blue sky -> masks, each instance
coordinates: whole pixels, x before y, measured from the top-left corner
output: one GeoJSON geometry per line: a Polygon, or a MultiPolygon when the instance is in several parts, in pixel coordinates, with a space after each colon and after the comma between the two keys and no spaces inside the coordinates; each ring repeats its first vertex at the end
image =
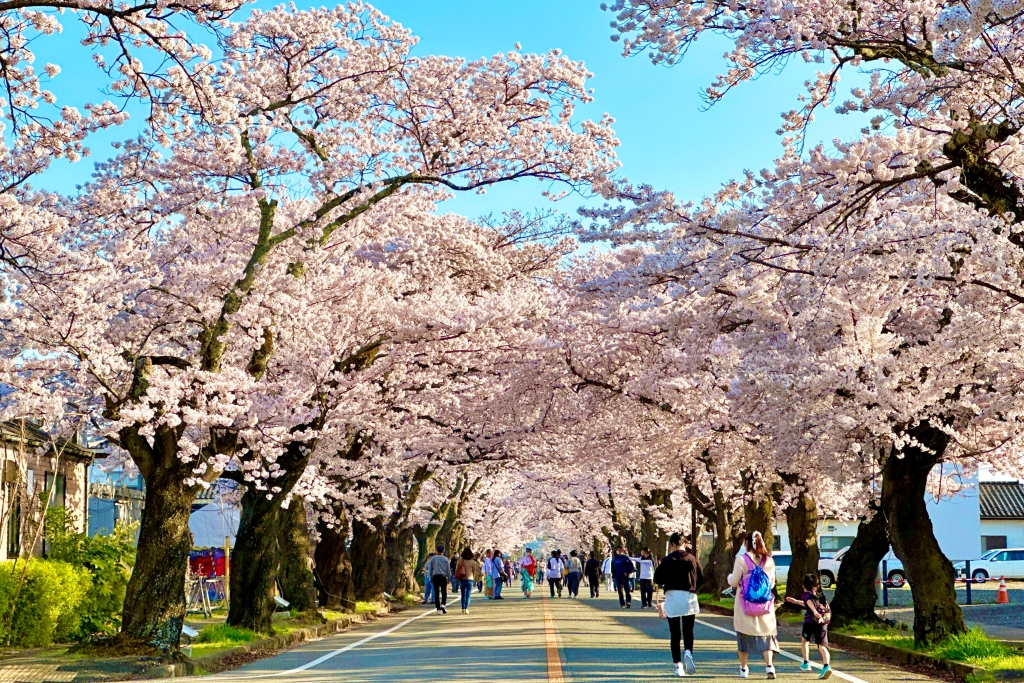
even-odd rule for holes
{"type": "MultiPolygon", "coordinates": [[[[593,72],[594,103],[577,109],[578,118],[598,118],[606,111],[616,119],[615,129],[623,145],[617,150],[623,165],[622,172],[631,180],[674,191],[679,198],[697,199],[716,190],[723,183],[740,175],[744,169],[759,169],[771,163],[781,150],[777,134],[781,112],[793,108],[804,82],[815,69],[796,62],[780,75],[768,76],[737,89],[709,110],[704,110],[700,92],[723,69],[726,41],[711,36],[698,42],[683,64],[669,68],[651,65],[645,56],[622,58],[619,44],[611,42],[610,14],[600,10],[598,0],[376,0],[374,5],[420,37],[415,54],[440,54],[476,58],[510,50],[518,40],[526,51],[541,52],[558,47],[593,72]]],[[[486,195],[461,194],[442,208],[472,216],[493,212],[551,206],[540,194],[545,187],[534,180],[492,188],[486,195]]],[[[97,100],[104,78],[86,59],[54,59],[64,68],[52,88],[61,99],[64,92],[76,100],[97,100]]],[[[856,138],[863,119],[824,112],[811,130],[811,142],[856,138]]],[[[58,164],[39,185],[66,191],[89,177],[91,161],[73,165],[58,164]]],[[[109,156],[109,141],[130,135],[132,125],[91,140],[94,160],[109,156]]],[[[579,196],[571,196],[556,204],[557,209],[572,213],[584,202],[579,196]]],[[[254,6],[268,8],[277,3],[261,1],[254,6]]],[[[299,9],[323,3],[297,2],[299,9]]]]}

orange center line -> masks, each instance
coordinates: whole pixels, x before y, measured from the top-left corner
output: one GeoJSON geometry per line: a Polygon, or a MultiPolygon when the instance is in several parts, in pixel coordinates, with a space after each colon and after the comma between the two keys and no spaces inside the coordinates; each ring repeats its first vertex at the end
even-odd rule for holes
{"type": "Polygon", "coordinates": [[[542,596],[544,625],[546,649],[548,682],[551,683],[565,683],[559,651],[556,627],[549,608],[549,602],[547,597],[542,596]]]}

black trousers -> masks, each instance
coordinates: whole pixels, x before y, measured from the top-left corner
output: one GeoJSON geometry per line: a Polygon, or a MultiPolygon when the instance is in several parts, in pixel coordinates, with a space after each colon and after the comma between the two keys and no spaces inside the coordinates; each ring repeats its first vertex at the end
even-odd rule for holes
{"type": "Polygon", "coordinates": [[[440,610],[447,601],[447,589],[449,580],[447,576],[443,575],[436,575],[432,577],[432,582],[434,590],[435,604],[436,609],[440,610]]]}
{"type": "Polygon", "coordinates": [[[562,589],[562,578],[550,578],[549,576],[548,581],[550,589],[550,597],[555,598],[556,587],[557,588],[558,596],[561,597],[562,589]]]}
{"type": "Polygon", "coordinates": [[[680,641],[683,641],[683,649],[692,653],[694,644],[694,627],[696,615],[690,615],[679,617],[671,617],[667,619],[670,630],[671,651],[674,664],[682,661],[682,657],[680,645],[680,641]]]}
{"type": "Polygon", "coordinates": [[[616,589],[617,588],[620,605],[626,605],[631,604],[631,585],[629,577],[624,576],[615,578],[616,589]]]}
{"type": "Polygon", "coordinates": [[[590,591],[590,597],[593,598],[599,597],[599,577],[597,574],[587,575],[587,579],[590,591]]]}
{"type": "Polygon", "coordinates": [[[653,594],[653,581],[649,579],[639,579],[639,587],[641,599],[641,607],[648,607],[652,606],[653,594]]]}

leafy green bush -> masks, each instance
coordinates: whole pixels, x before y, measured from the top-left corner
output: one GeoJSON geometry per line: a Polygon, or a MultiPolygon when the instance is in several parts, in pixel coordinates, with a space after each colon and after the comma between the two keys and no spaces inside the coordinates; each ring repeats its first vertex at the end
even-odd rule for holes
{"type": "Polygon", "coordinates": [[[200,643],[239,643],[250,642],[256,638],[255,634],[252,630],[235,627],[225,624],[220,625],[204,628],[200,632],[195,642],[200,643]]]}
{"type": "Polygon", "coordinates": [[[127,584],[130,577],[136,551],[132,542],[134,527],[126,525],[118,525],[110,535],[92,537],[76,531],[73,517],[63,507],[51,507],[46,512],[45,531],[49,558],[84,568],[92,574],[92,586],[81,607],[80,629],[71,636],[77,640],[96,634],[103,635],[113,635],[119,630],[122,610],[127,584]]]}
{"type": "MultiPolygon", "coordinates": [[[[55,642],[66,642],[74,638],[80,632],[82,615],[81,607],[92,586],[92,576],[88,570],[64,562],[34,559],[28,562],[25,583],[17,597],[10,625],[0,622],[0,638],[6,640],[9,635],[11,644],[26,647],[43,647],[55,642]]],[[[23,563],[15,569],[14,562],[5,562],[0,567],[0,605],[5,615],[10,607],[23,563]]]]}

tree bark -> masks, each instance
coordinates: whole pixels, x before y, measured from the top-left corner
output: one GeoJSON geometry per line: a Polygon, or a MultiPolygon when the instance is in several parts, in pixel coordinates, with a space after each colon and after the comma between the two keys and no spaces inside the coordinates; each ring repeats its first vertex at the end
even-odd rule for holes
{"type": "Polygon", "coordinates": [[[883,469],[881,506],[887,518],[889,537],[896,555],[903,563],[911,589],[914,606],[914,636],[916,646],[926,646],[967,630],[956,596],[954,571],[951,563],[942,552],[935,537],[925,501],[927,479],[933,468],[941,459],[949,440],[948,434],[924,422],[909,432],[922,446],[909,445],[903,449],[902,457],[890,456],[883,469]]]}
{"type": "Polygon", "coordinates": [[[786,586],[786,596],[800,599],[803,591],[802,580],[805,575],[818,573],[819,553],[817,538],[817,526],[818,512],[815,499],[802,492],[796,500],[785,511],[788,529],[788,535],[792,553],[792,559],[786,586]]]}
{"type": "Polygon", "coordinates": [[[292,610],[303,612],[316,609],[317,603],[317,594],[311,569],[310,538],[305,507],[301,500],[293,499],[289,508],[284,513],[284,518],[278,541],[280,552],[279,581],[284,598],[290,603],[292,610]]]}
{"type": "MultiPolygon", "coordinates": [[[[186,611],[185,584],[193,538],[188,525],[192,503],[201,488],[196,485],[188,486],[183,483],[189,473],[178,458],[173,445],[164,443],[164,447],[170,450],[169,457],[163,457],[143,469],[146,488],[135,564],[127,586],[122,615],[121,636],[127,639],[155,645],[165,651],[177,651],[186,611]]],[[[156,447],[162,445],[158,436],[156,447]]]]}
{"type": "Polygon", "coordinates": [[[333,509],[337,520],[334,526],[329,526],[321,520],[316,526],[320,539],[314,551],[314,558],[319,605],[333,609],[349,611],[354,610],[355,602],[351,562],[346,551],[346,543],[348,539],[348,522],[343,505],[337,503],[333,509]]]}
{"type": "Polygon", "coordinates": [[[755,497],[756,492],[752,489],[756,481],[744,475],[744,487],[747,493],[744,505],[744,521],[745,531],[748,536],[756,531],[761,533],[767,548],[771,551],[775,540],[773,528],[774,516],[774,507],[773,496],[766,491],[763,498],[759,500],[755,497]]]}
{"type": "Polygon", "coordinates": [[[415,579],[414,570],[416,558],[414,546],[415,537],[412,529],[407,526],[388,536],[384,545],[386,564],[384,587],[384,591],[397,600],[408,593],[418,593],[418,586],[415,579]]]}
{"type": "Polygon", "coordinates": [[[703,513],[712,520],[715,526],[714,543],[710,553],[708,562],[704,570],[704,581],[698,590],[716,595],[729,586],[727,578],[732,570],[735,558],[741,543],[731,502],[720,490],[716,489],[712,496],[713,505],[703,513]]]}
{"type": "Polygon", "coordinates": [[[353,521],[353,538],[350,550],[354,596],[356,601],[379,601],[384,591],[385,562],[383,522],[378,516],[367,523],[360,520],[353,521]]]}
{"type": "Polygon", "coordinates": [[[671,491],[664,489],[655,489],[641,496],[642,513],[641,536],[641,545],[650,548],[654,556],[659,559],[667,553],[668,534],[658,526],[655,511],[669,512],[672,510],[671,491]]]}
{"type": "Polygon", "coordinates": [[[860,522],[854,541],[841,560],[836,579],[836,591],[832,604],[832,623],[840,626],[857,621],[878,621],[875,611],[877,600],[875,585],[879,564],[889,549],[888,527],[885,516],[873,502],[869,509],[874,513],[872,519],[860,522]]]}

